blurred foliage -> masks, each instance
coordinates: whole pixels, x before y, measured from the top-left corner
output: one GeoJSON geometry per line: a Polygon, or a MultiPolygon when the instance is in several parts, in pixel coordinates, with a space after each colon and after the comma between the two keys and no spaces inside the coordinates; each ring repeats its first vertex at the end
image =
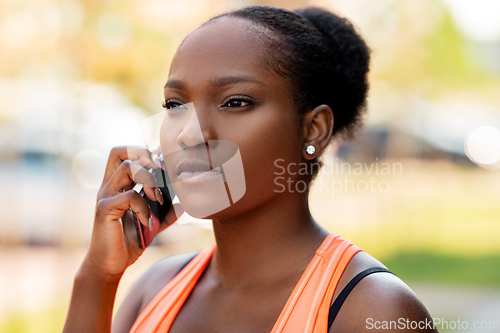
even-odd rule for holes
{"type": "Polygon", "coordinates": [[[500,255],[481,256],[468,257],[452,255],[444,255],[428,252],[403,252],[383,261],[385,265],[404,281],[411,282],[439,283],[447,285],[474,286],[487,286],[500,287],[500,255]]]}
{"type": "Polygon", "coordinates": [[[26,312],[10,315],[8,319],[0,322],[0,332],[5,333],[24,333],[28,332],[47,333],[61,332],[64,326],[65,318],[67,314],[67,308],[60,308],[56,309],[49,309],[39,312],[30,313],[26,312]]]}
{"type": "MultiPolygon", "coordinates": [[[[442,255],[473,256],[480,257],[491,254],[500,254],[500,244],[497,239],[500,232],[500,206],[498,202],[500,195],[500,179],[496,173],[483,169],[475,169],[442,162],[432,163],[428,161],[413,164],[406,162],[401,174],[396,173],[389,176],[377,175],[350,175],[348,179],[354,182],[388,181],[390,188],[386,193],[376,192],[357,193],[341,192],[334,195],[325,191],[311,194],[310,206],[314,217],[331,232],[335,232],[350,240],[377,258],[384,260],[392,257],[400,252],[431,251],[442,255]]],[[[338,179],[336,175],[328,176],[320,173],[318,180],[328,184],[338,179]]]]}
{"type": "MultiPolygon", "coordinates": [[[[166,79],[171,59],[182,39],[192,30],[211,16],[226,10],[241,6],[240,2],[227,0],[187,1],[181,4],[174,1],[136,0],[113,1],[77,0],[48,0],[40,2],[25,0],[21,1],[8,1],[0,3],[0,20],[4,20],[4,43],[0,57],[0,76],[11,77],[25,77],[55,75],[61,79],[105,82],[116,86],[136,104],[150,111],[160,110],[162,84],[166,79]]],[[[418,2],[406,1],[388,1],[371,5],[365,12],[380,12],[371,16],[361,30],[374,51],[374,60],[372,66],[372,85],[376,86],[379,79],[396,87],[432,97],[451,90],[466,88],[479,89],[492,85],[498,88],[499,84],[498,78],[481,65],[470,60],[474,57],[470,50],[473,45],[458,32],[446,8],[438,1],[423,1],[418,2]]],[[[337,0],[327,6],[336,11],[337,0]]]]}
{"type": "MultiPolygon", "coordinates": [[[[457,29],[447,8],[437,1],[424,1],[420,4],[425,4],[425,9],[415,12],[413,16],[410,12],[415,5],[407,1],[393,3],[392,7],[388,7],[388,12],[398,13],[391,33],[386,36],[384,41],[378,42],[372,46],[375,50],[372,71],[372,81],[381,80],[400,90],[405,90],[421,96],[433,99],[457,90],[479,90],[487,88],[500,88],[500,81],[498,75],[488,69],[488,65],[477,60],[478,56],[474,51],[476,44],[463,36],[457,29]],[[423,21],[417,24],[413,21],[423,21]]],[[[369,36],[378,32],[368,32],[369,36]]]]}

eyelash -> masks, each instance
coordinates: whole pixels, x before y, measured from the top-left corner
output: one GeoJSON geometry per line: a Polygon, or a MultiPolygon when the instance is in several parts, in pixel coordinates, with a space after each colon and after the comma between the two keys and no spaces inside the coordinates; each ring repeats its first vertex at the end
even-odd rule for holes
{"type": "Polygon", "coordinates": [[[224,108],[226,107],[230,107],[231,109],[231,106],[225,106],[228,104],[233,101],[237,101],[242,102],[247,104],[248,105],[238,106],[232,106],[235,108],[242,108],[253,105],[254,104],[252,100],[249,98],[245,96],[232,96],[224,101],[222,106],[220,106],[224,108]]]}
{"type": "Polygon", "coordinates": [[[170,107],[174,104],[178,104],[176,105],[182,106],[182,103],[176,102],[172,100],[165,100],[167,101],[163,101],[162,106],[164,108],[168,110],[172,109],[174,107],[170,107]]]}
{"type": "MultiPolygon", "coordinates": [[[[222,106],[219,108],[227,108],[225,107],[234,108],[242,108],[253,105],[254,104],[252,100],[247,97],[243,96],[232,96],[224,101],[222,106]],[[248,105],[238,106],[227,106],[228,102],[229,103],[233,101],[236,101],[245,103],[248,105]]],[[[162,103],[162,107],[166,109],[166,110],[170,110],[174,108],[173,105],[180,105],[176,108],[180,108],[183,104],[174,100],[167,100],[162,103]]]]}

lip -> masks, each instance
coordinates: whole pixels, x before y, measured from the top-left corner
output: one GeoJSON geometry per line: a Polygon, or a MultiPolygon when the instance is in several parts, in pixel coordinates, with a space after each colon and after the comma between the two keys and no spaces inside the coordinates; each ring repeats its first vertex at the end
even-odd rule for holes
{"type": "Polygon", "coordinates": [[[184,171],[180,173],[177,177],[181,182],[188,183],[196,183],[206,181],[208,180],[217,178],[222,176],[222,172],[215,170],[209,170],[211,171],[192,172],[188,171],[184,171]]]}
{"type": "Polygon", "coordinates": [[[216,178],[220,177],[223,173],[219,170],[211,169],[209,164],[205,161],[196,159],[185,159],[179,163],[176,169],[176,175],[178,180],[185,183],[195,183],[205,181],[216,178]]]}

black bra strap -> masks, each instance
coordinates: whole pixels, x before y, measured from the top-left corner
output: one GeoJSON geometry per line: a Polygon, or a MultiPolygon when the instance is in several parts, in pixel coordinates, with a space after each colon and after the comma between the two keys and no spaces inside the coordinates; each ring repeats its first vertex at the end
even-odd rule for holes
{"type": "Polygon", "coordinates": [[[357,284],[361,280],[365,277],[373,273],[380,272],[385,272],[395,274],[385,268],[379,267],[373,267],[365,270],[356,275],[344,288],[340,293],[330,308],[329,312],[328,323],[328,331],[329,331],[340,309],[348,295],[357,284]]]}

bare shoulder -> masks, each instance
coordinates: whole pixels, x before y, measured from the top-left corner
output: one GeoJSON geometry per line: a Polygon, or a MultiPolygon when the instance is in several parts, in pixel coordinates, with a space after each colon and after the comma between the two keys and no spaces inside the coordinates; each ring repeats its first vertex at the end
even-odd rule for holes
{"type": "MultiPolygon", "coordinates": [[[[385,332],[438,332],[432,325],[432,318],[425,307],[415,294],[403,281],[393,274],[384,272],[371,274],[363,278],[350,293],[341,308],[329,332],[370,332],[381,329],[385,332]]],[[[334,300],[346,284],[356,275],[367,268],[376,267],[385,267],[382,263],[364,252],[360,252],[354,256],[343,275],[334,296],[334,300]]]]}
{"type": "Polygon", "coordinates": [[[128,332],[139,315],[154,297],[178,272],[186,263],[190,259],[200,251],[198,250],[194,251],[176,254],[165,257],[159,260],[148,269],[134,284],[128,293],[123,302],[120,306],[113,320],[112,328],[112,332],[128,332]]]}
{"type": "Polygon", "coordinates": [[[167,284],[192,257],[201,250],[197,250],[195,251],[187,252],[173,255],[163,258],[158,261],[138,280],[136,284],[140,284],[140,288],[143,290],[142,295],[142,302],[139,313],[143,310],[160,290],[167,284]]]}

